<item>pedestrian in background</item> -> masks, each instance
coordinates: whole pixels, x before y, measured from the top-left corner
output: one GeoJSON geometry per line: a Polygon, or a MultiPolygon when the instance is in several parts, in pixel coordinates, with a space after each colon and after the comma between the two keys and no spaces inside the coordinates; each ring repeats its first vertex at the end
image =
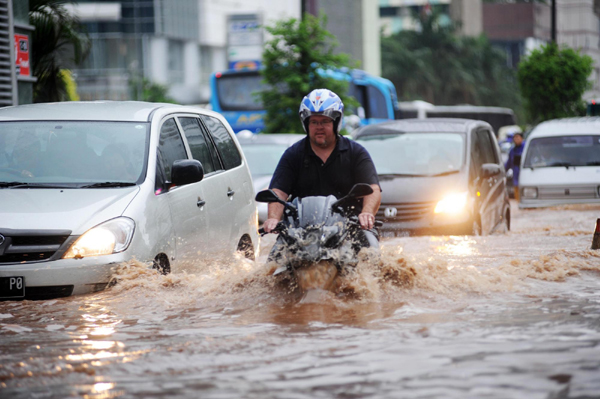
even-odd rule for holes
{"type": "Polygon", "coordinates": [[[519,189],[518,185],[520,165],[521,157],[523,151],[524,145],[524,141],[522,133],[515,133],[513,136],[513,147],[510,149],[507,161],[505,165],[506,170],[512,169],[513,173],[513,182],[514,196],[517,201],[519,201],[519,189]]]}

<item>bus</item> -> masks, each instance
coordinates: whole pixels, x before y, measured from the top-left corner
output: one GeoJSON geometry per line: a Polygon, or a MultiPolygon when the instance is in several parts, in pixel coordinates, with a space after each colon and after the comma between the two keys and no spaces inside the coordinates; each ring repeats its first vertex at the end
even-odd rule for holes
{"type": "MultiPolygon", "coordinates": [[[[264,117],[266,113],[258,93],[266,88],[259,70],[229,70],[215,73],[211,77],[211,94],[210,105],[213,110],[222,114],[230,124],[236,133],[242,130],[249,130],[255,133],[264,130],[264,117]]],[[[339,80],[347,80],[349,84],[349,94],[355,98],[361,104],[356,111],[362,126],[397,118],[397,96],[396,89],[392,82],[386,79],[372,75],[364,71],[356,69],[341,69],[337,70],[318,71],[339,80]]],[[[298,104],[300,104],[301,99],[306,93],[299,93],[298,104]]]]}

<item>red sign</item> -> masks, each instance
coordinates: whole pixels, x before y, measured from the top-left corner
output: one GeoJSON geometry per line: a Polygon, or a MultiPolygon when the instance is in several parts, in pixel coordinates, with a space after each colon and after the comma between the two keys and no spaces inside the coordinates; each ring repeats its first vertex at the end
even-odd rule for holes
{"type": "Polygon", "coordinates": [[[29,39],[27,35],[16,34],[14,35],[15,41],[15,45],[16,67],[17,75],[24,76],[31,76],[29,57],[29,39]]]}

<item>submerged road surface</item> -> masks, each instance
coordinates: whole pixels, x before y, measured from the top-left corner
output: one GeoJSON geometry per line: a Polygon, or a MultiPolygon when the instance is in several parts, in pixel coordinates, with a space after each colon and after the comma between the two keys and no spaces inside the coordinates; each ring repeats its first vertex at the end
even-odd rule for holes
{"type": "Polygon", "coordinates": [[[513,202],[513,228],[509,234],[480,237],[409,237],[384,240],[382,262],[363,260],[355,273],[344,279],[336,295],[322,295],[303,300],[269,275],[264,250],[257,262],[200,261],[186,272],[161,277],[134,263],[121,268],[117,286],[94,295],[44,301],[0,302],[0,398],[446,398],[600,398],[600,251],[589,250],[600,206],[568,206],[548,209],[519,211],[513,202]]]}

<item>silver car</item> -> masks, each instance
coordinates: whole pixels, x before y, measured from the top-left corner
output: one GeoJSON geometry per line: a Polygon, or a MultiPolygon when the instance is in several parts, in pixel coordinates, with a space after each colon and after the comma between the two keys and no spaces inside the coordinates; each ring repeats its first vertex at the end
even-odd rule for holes
{"type": "Polygon", "coordinates": [[[153,266],[164,273],[193,267],[205,257],[240,252],[251,259],[258,249],[257,218],[250,172],[235,136],[225,119],[217,113],[193,107],[137,102],[71,102],[65,103],[27,105],[0,109],[0,298],[46,298],[88,293],[104,289],[110,283],[115,266],[134,258],[153,266]]]}
{"type": "Polygon", "coordinates": [[[382,201],[376,218],[383,222],[382,231],[384,237],[400,235],[455,235],[470,234],[477,235],[510,230],[510,210],[505,181],[505,172],[498,145],[490,125],[486,122],[462,119],[429,118],[425,119],[406,119],[365,126],[356,132],[355,139],[368,150],[375,164],[382,189],[382,201]]]}

